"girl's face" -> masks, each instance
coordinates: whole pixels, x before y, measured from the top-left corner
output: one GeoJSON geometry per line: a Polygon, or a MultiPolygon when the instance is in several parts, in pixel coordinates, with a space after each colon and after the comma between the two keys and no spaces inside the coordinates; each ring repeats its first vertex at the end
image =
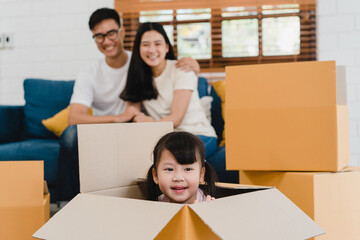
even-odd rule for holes
{"type": "Polygon", "coordinates": [[[169,48],[168,44],[166,44],[164,37],[158,32],[154,30],[152,30],[144,33],[142,36],[140,44],[140,55],[142,59],[145,63],[151,67],[154,74],[160,71],[160,72],[159,76],[164,69],[166,65],[166,58],[165,60],[166,55],[169,50],[169,48]]]}
{"type": "Polygon", "coordinates": [[[175,158],[172,153],[165,149],[162,153],[159,160],[159,164],[156,170],[153,168],[153,178],[156,184],[158,184],[160,189],[162,193],[170,199],[170,202],[179,203],[185,203],[192,204],[196,200],[197,194],[197,190],[200,183],[204,181],[205,168],[201,166],[199,161],[194,162],[193,164],[189,164],[183,165],[179,164],[175,158]]]}

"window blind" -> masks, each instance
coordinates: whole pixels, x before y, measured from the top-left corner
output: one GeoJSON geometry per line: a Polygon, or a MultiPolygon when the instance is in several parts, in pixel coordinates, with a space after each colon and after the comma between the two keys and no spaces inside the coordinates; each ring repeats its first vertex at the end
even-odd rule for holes
{"type": "Polygon", "coordinates": [[[188,50],[181,51],[178,47],[182,40],[179,36],[179,29],[186,24],[205,23],[210,24],[210,56],[197,58],[202,70],[209,69],[222,69],[226,66],[248,64],[271,63],[302,61],[309,61],[316,60],[316,4],[313,0],[305,1],[297,1],[281,0],[277,1],[272,0],[250,1],[241,2],[241,6],[238,1],[221,1],[221,7],[218,1],[204,1],[206,0],[195,1],[192,5],[190,1],[153,1],[149,0],[137,1],[129,5],[135,6],[125,8],[124,3],[129,1],[120,0],[116,0],[116,9],[122,16],[123,22],[126,32],[126,36],[124,40],[125,49],[132,50],[133,43],[137,29],[140,23],[140,17],[157,18],[161,15],[163,20],[160,23],[171,27],[174,51],[179,54],[188,50]],[[229,23],[241,26],[244,23],[253,27],[248,31],[253,34],[253,38],[247,41],[252,50],[247,53],[242,51],[240,42],[244,39],[239,39],[235,37],[227,37],[227,31],[230,35],[235,32],[230,30],[225,31],[226,27],[229,23]],[[271,42],[275,42],[280,48],[285,48],[289,41],[281,41],[275,37],[272,39],[267,36],[274,34],[274,26],[281,35],[287,34],[281,32],[284,25],[289,33],[295,32],[298,42],[293,53],[277,53],[276,47],[271,46],[271,42]],[[190,13],[199,16],[209,16],[204,18],[188,18],[178,9],[197,9],[197,12],[190,13]],[[205,3],[208,3],[206,7],[200,9],[205,3]],[[294,21],[293,25],[289,24],[289,20],[294,21]],[[237,45],[239,49],[237,54],[236,50],[237,45]],[[160,10],[170,10],[168,11],[158,11],[160,10]],[[297,33],[295,28],[299,28],[297,33]],[[152,3],[153,7],[149,7],[152,3]]]}

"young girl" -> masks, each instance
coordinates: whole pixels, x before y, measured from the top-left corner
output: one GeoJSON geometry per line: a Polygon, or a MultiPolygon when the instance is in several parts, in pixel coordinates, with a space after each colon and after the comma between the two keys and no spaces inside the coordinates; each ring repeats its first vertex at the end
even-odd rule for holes
{"type": "Polygon", "coordinates": [[[138,29],[134,44],[126,85],[120,97],[127,101],[127,108],[135,108],[140,111],[142,103],[149,116],[139,113],[133,120],[136,122],[161,121],[169,121],[173,122],[175,130],[187,131],[196,135],[204,142],[206,157],[215,152],[217,148],[217,137],[215,131],[206,117],[205,113],[202,108],[197,90],[197,85],[198,79],[194,72],[185,72],[175,67],[176,62],[173,50],[168,38],[162,26],[157,23],[143,23],[138,29]]]}
{"type": "Polygon", "coordinates": [[[192,204],[193,203],[214,200],[215,192],[215,188],[216,174],[212,168],[205,160],[204,148],[200,139],[191,133],[181,132],[172,132],[165,135],[160,139],[154,149],[153,154],[154,162],[148,171],[147,182],[147,200],[156,200],[165,202],[182,203],[192,204]],[[199,186],[200,183],[206,183],[202,185],[200,190],[199,186]]]}

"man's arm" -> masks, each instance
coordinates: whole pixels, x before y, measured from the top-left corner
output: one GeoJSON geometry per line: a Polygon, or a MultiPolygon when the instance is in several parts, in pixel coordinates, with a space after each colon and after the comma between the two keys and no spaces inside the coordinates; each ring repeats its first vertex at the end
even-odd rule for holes
{"type": "Polygon", "coordinates": [[[135,108],[127,108],[123,113],[118,115],[114,115],[96,116],[89,114],[89,109],[86,105],[76,103],[72,103],[70,106],[69,119],[69,125],[81,124],[102,123],[126,122],[128,122],[132,120],[139,111],[135,108]]]}
{"type": "Polygon", "coordinates": [[[198,62],[190,57],[185,57],[180,59],[179,59],[176,64],[176,67],[187,72],[192,71],[194,71],[197,76],[199,75],[200,71],[200,66],[198,62]]]}

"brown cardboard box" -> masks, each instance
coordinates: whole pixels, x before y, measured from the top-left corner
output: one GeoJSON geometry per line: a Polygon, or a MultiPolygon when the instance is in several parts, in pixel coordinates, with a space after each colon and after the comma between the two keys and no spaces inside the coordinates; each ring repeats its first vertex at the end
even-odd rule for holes
{"type": "Polygon", "coordinates": [[[228,170],[258,170],[281,171],[338,171],[349,163],[349,145],[348,110],[345,104],[341,84],[337,84],[336,79],[344,81],[344,77],[340,74],[336,77],[335,62],[307,62],[272,64],[226,67],[226,106],[225,110],[227,143],[226,148],[226,165],[228,170]],[[335,86],[338,85],[338,93],[335,86]]]}
{"type": "Polygon", "coordinates": [[[237,239],[241,238],[250,240],[275,239],[305,239],[324,233],[312,220],[275,188],[233,185],[223,185],[223,189],[231,189],[234,196],[221,198],[214,201],[188,205],[140,200],[143,196],[135,180],[139,177],[144,178],[147,171],[151,164],[151,152],[158,139],[164,134],[172,130],[172,123],[125,123],[119,124],[78,125],[80,164],[80,185],[82,193],[78,195],[56,214],[40,229],[34,234],[34,238],[55,240],[71,239],[86,240],[111,239],[189,239],[193,240],[202,239],[237,239]]]}
{"type": "Polygon", "coordinates": [[[339,172],[279,172],[257,171],[240,171],[240,183],[245,184],[251,184],[269,186],[274,186],[284,194],[325,230],[326,234],[315,238],[317,240],[337,240],[341,239],[352,240],[359,240],[360,232],[360,168],[347,168],[339,172]]]}
{"type": "Polygon", "coordinates": [[[48,220],[50,216],[50,195],[44,182],[43,161],[0,161],[0,239],[19,240],[33,239],[32,234],[48,220]]]}

